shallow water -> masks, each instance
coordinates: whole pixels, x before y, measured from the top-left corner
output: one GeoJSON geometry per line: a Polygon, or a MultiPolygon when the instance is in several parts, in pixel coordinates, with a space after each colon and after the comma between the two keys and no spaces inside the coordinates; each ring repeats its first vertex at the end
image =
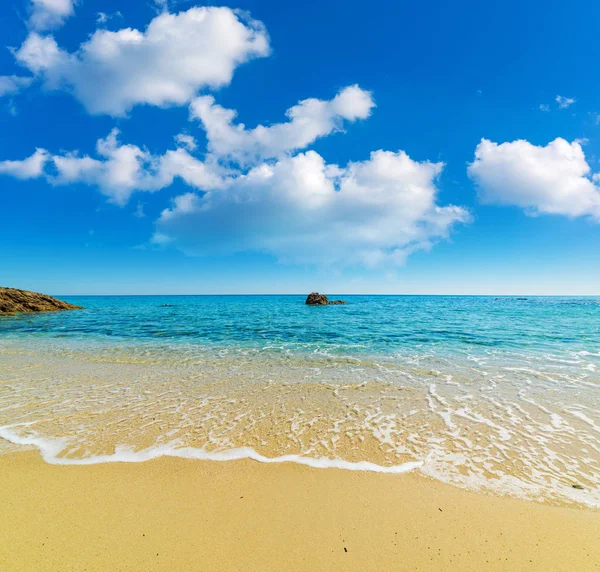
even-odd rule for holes
{"type": "Polygon", "coordinates": [[[574,502],[600,508],[600,298],[529,298],[348,296],[346,306],[306,307],[302,296],[204,296],[194,297],[74,297],[67,300],[85,306],[84,311],[0,318],[0,452],[36,445],[49,463],[69,463],[142,460],[166,454],[220,460],[250,456],[261,461],[294,461],[312,465],[394,472],[413,470],[466,488],[556,502],[574,502]]]}

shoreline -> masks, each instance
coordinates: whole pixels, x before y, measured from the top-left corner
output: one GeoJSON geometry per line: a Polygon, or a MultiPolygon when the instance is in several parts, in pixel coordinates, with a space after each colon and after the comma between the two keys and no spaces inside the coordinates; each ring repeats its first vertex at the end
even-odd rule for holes
{"type": "Polygon", "coordinates": [[[436,569],[463,570],[590,570],[600,562],[600,510],[564,507],[474,493],[410,473],[398,475],[334,469],[316,469],[292,463],[264,464],[249,460],[218,462],[164,457],[140,463],[112,463],[82,466],[45,464],[36,450],[0,455],[0,502],[5,508],[0,515],[0,568],[15,570],[122,570],[254,570],[277,569],[301,570],[436,569]]]}

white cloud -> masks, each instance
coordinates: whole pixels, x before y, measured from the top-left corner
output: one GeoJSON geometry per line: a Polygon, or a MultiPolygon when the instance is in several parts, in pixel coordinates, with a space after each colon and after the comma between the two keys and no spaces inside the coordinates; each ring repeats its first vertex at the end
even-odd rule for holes
{"type": "Polygon", "coordinates": [[[243,124],[232,124],[237,112],[218,106],[212,96],[203,96],[194,100],[190,107],[191,117],[200,120],[206,132],[209,151],[216,155],[233,159],[242,163],[254,163],[262,159],[278,157],[287,152],[303,149],[317,139],[342,128],[344,120],[351,121],[368,118],[374,105],[371,94],[356,85],[343,88],[332,100],[327,101],[311,98],[302,101],[285,112],[290,121],[267,126],[260,125],[248,131],[243,124]]]}
{"type": "Polygon", "coordinates": [[[265,56],[269,54],[269,40],[263,25],[259,22],[243,17],[237,12],[225,7],[195,7],[178,14],[162,13],[152,20],[145,31],[128,28],[114,32],[102,29],[97,31],[72,54],[62,50],[51,35],[43,37],[33,31],[21,48],[15,53],[17,60],[33,72],[40,75],[49,89],[68,89],[83,104],[90,113],[123,116],[138,103],[158,106],[183,105],[192,100],[202,88],[216,88],[229,84],[236,67],[253,58],[265,56]]]}
{"type": "Polygon", "coordinates": [[[547,104],[540,104],[539,109],[544,112],[549,112],[550,110],[550,106],[547,104]]]}
{"type": "MultiPolygon", "coordinates": [[[[60,50],[55,40],[52,36],[42,36],[33,31],[28,36],[26,40],[15,54],[17,61],[35,74],[42,74],[47,70],[55,69],[63,65],[67,55],[60,50]]],[[[51,86],[57,88],[61,83],[57,83],[51,86]]],[[[58,81],[57,77],[52,81],[58,81]]]]}
{"type": "Polygon", "coordinates": [[[436,204],[437,191],[435,182],[443,167],[441,163],[415,162],[402,152],[375,151],[367,161],[351,163],[345,168],[329,165],[313,150],[272,163],[263,163],[250,170],[248,174],[229,181],[226,189],[204,194],[187,193],[176,198],[171,208],[164,211],[157,223],[154,243],[168,244],[193,255],[226,254],[247,251],[267,252],[287,261],[302,263],[330,263],[344,265],[362,264],[373,265],[402,263],[410,252],[428,248],[436,241],[447,236],[455,223],[468,221],[469,215],[464,209],[452,206],[442,207],[436,204]]]}
{"type": "Polygon", "coordinates": [[[576,102],[575,98],[571,98],[565,97],[558,95],[555,99],[559,106],[559,108],[564,109],[568,108],[570,106],[576,102]]]}
{"type": "Polygon", "coordinates": [[[54,177],[53,182],[61,185],[66,184],[81,183],[96,186],[116,204],[122,205],[126,203],[134,190],[157,190],[163,186],[158,180],[156,173],[157,160],[145,151],[134,145],[121,145],[118,140],[118,130],[113,130],[107,138],[98,140],[96,151],[101,159],[95,159],[88,156],[81,157],[73,153],[60,156],[56,155],[52,158],[58,174],[54,177]]]}
{"type": "Polygon", "coordinates": [[[214,163],[201,161],[191,156],[184,149],[170,150],[163,155],[155,156],[137,146],[129,144],[121,144],[118,140],[119,131],[115,129],[105,138],[97,142],[96,151],[99,158],[94,158],[74,152],[58,155],[52,155],[45,150],[40,149],[32,156],[22,161],[7,161],[0,163],[0,173],[24,179],[44,177],[54,185],[84,184],[96,187],[113,203],[122,206],[128,202],[132,194],[137,191],[157,191],[171,185],[176,177],[181,177],[188,185],[205,189],[215,189],[225,185],[225,178],[228,172],[214,163]],[[46,168],[51,164],[54,170],[46,168]]]}
{"type": "Polygon", "coordinates": [[[186,148],[190,151],[194,151],[197,147],[197,143],[194,137],[188,134],[183,133],[176,135],[175,140],[178,146],[186,148]]]}
{"type": "Polygon", "coordinates": [[[57,28],[63,25],[66,19],[74,14],[74,0],[31,0],[31,13],[29,21],[30,26],[39,31],[45,31],[57,28]]]}
{"type": "Polygon", "coordinates": [[[186,184],[199,189],[206,190],[221,189],[226,185],[227,179],[231,173],[216,162],[210,155],[203,162],[189,154],[186,150],[179,148],[180,149],[167,151],[159,160],[158,171],[160,184],[164,187],[169,186],[175,178],[180,177],[186,184]]]}
{"type": "Polygon", "coordinates": [[[10,95],[15,95],[21,91],[29,86],[32,82],[34,78],[22,77],[13,75],[11,76],[0,76],[0,97],[10,95]]]}
{"type": "Polygon", "coordinates": [[[98,12],[96,16],[96,20],[97,24],[102,25],[108,23],[111,19],[116,18],[121,18],[123,14],[119,11],[118,11],[112,14],[108,14],[104,12],[98,12]]]}
{"type": "Polygon", "coordinates": [[[21,161],[4,161],[0,162],[0,174],[8,175],[23,180],[41,177],[44,173],[44,168],[50,157],[48,153],[43,149],[36,149],[35,153],[31,156],[21,161]]]}
{"type": "Polygon", "coordinates": [[[536,146],[525,140],[520,140],[499,144],[483,139],[476,149],[475,160],[468,168],[469,175],[477,184],[481,201],[485,203],[517,206],[524,209],[530,214],[554,214],[572,217],[588,216],[600,222],[600,190],[598,186],[598,175],[592,175],[579,141],[570,143],[560,137],[545,146],[536,146]]]}

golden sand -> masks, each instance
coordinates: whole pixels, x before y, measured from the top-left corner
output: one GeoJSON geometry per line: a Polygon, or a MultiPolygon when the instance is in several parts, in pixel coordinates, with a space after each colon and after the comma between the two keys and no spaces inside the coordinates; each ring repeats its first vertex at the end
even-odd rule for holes
{"type": "Polygon", "coordinates": [[[52,466],[44,463],[35,451],[0,456],[0,569],[9,571],[126,570],[465,570],[600,570],[600,512],[479,495],[414,475],[389,475],[331,469],[321,470],[290,464],[266,465],[246,460],[222,463],[168,458],[133,464],[118,463],[88,466],[52,466]]]}

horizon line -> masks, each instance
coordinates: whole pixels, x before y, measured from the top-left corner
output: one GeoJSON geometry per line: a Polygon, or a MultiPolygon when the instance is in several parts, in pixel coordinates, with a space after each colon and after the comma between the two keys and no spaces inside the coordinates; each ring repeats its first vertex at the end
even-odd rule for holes
{"type": "MultiPolygon", "coordinates": [[[[504,294],[500,293],[481,294],[469,293],[452,294],[448,293],[345,293],[334,292],[326,296],[382,296],[417,297],[532,297],[600,297],[600,294],[539,294],[517,293],[504,294]]],[[[307,293],[299,292],[301,293],[187,293],[168,293],[134,294],[123,293],[117,294],[113,293],[77,294],[51,294],[55,296],[88,297],[150,297],[169,296],[173,297],[178,296],[247,296],[307,296],[307,293]]]]}

